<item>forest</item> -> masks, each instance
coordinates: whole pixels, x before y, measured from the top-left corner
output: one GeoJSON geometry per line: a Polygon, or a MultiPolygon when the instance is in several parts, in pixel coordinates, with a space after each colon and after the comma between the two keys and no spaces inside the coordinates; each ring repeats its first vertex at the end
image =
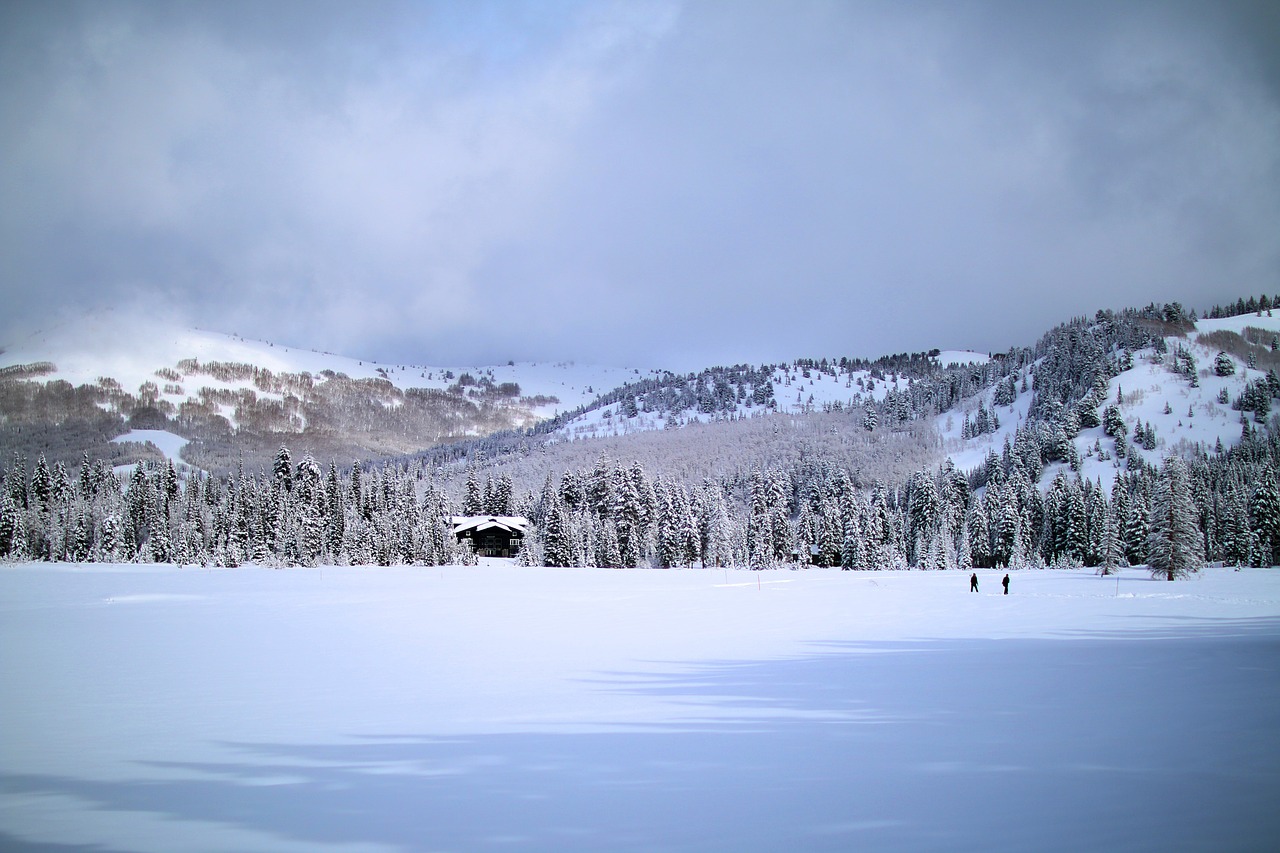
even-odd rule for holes
{"type": "MultiPolygon", "coordinates": [[[[610,568],[838,566],[850,570],[1095,566],[1103,573],[1122,565],[1145,565],[1169,580],[1187,575],[1209,561],[1241,566],[1280,564],[1280,431],[1269,407],[1280,391],[1273,369],[1231,403],[1240,415],[1240,439],[1225,446],[1180,446],[1155,465],[1128,447],[1154,447],[1153,430],[1140,422],[1130,431],[1107,392],[1108,382],[1142,354],[1190,384],[1220,365],[1200,367],[1181,342],[1195,319],[1175,303],[1078,318],[1049,331],[1034,347],[1012,351],[982,367],[943,371],[919,361],[905,389],[846,409],[695,425],[622,441],[552,441],[539,429],[508,433],[380,463],[319,464],[309,452],[299,461],[281,444],[269,468],[181,475],[168,460],[143,461],[119,476],[107,460],[83,456],[78,466],[17,454],[0,475],[0,557],[12,560],[145,561],[200,565],[430,565],[474,563],[475,557],[451,536],[453,515],[521,515],[533,521],[533,533],[518,559],[527,564],[610,568]],[[980,465],[961,471],[941,451],[930,420],[964,403],[964,435],[988,431],[998,409],[1029,393],[1027,416],[980,465]],[[1118,471],[1109,490],[1082,476],[1074,436],[1102,424],[1118,471]]],[[[697,375],[679,380],[729,397],[755,394],[763,374],[743,368],[702,383],[697,375]]],[[[624,387],[610,399],[645,406],[674,393],[675,380],[624,387]]],[[[1246,340],[1244,354],[1255,366],[1277,346],[1246,340]]],[[[795,369],[848,370],[851,362],[795,365],[795,369]]],[[[908,370],[911,357],[877,369],[908,370]]]]}

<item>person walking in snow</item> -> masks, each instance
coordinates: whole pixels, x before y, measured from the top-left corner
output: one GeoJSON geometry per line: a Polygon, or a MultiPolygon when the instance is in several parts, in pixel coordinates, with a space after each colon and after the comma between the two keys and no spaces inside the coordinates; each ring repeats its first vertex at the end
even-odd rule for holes
{"type": "Polygon", "coordinates": [[[975,571],[971,576],[970,585],[970,589],[974,592],[978,592],[978,578],[975,571]]]}
{"type": "Polygon", "coordinates": [[[1002,581],[1004,595],[1008,595],[1009,591],[1010,579],[1008,574],[1006,573],[1002,581]]]}

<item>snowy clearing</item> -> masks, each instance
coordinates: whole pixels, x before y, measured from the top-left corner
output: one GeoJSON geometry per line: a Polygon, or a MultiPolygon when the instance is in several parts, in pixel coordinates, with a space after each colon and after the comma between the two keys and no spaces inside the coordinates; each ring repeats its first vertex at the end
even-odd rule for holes
{"type": "Polygon", "coordinates": [[[180,454],[182,449],[189,441],[185,438],[164,430],[150,430],[135,429],[113,439],[111,443],[128,442],[148,443],[156,447],[166,458],[176,462],[181,462],[180,454]]]}
{"type": "Polygon", "coordinates": [[[1280,793],[1280,570],[1209,569],[1191,581],[1167,583],[1134,568],[1110,579],[1084,571],[1015,571],[1010,596],[999,595],[1002,572],[979,570],[981,593],[970,594],[965,574],[912,572],[524,569],[493,561],[476,568],[197,569],[157,566],[32,564],[0,567],[0,849],[359,851],[468,850],[1271,850],[1280,828],[1274,804],[1280,793]]]}

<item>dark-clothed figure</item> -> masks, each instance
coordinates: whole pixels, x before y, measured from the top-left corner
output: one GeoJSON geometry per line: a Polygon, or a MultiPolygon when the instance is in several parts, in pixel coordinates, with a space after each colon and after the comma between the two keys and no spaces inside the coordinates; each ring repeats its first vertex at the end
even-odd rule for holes
{"type": "Polygon", "coordinates": [[[978,592],[978,578],[975,571],[971,576],[970,585],[971,591],[978,592]]]}
{"type": "Polygon", "coordinates": [[[1002,583],[1005,596],[1008,595],[1009,591],[1010,579],[1007,573],[1003,578],[1002,583]]]}

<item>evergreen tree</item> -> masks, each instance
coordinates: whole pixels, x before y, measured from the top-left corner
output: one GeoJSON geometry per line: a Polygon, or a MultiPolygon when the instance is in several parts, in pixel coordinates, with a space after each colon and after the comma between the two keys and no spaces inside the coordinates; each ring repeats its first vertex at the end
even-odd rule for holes
{"type": "Polygon", "coordinates": [[[1223,560],[1226,565],[1249,565],[1254,551],[1253,536],[1247,504],[1239,488],[1233,484],[1228,494],[1221,515],[1220,524],[1221,528],[1220,539],[1223,560]]]}
{"type": "Polygon", "coordinates": [[[465,495],[462,506],[462,516],[478,516],[484,513],[484,503],[476,473],[473,469],[468,472],[465,495]]]}
{"type": "Polygon", "coordinates": [[[921,546],[928,548],[941,521],[941,501],[932,478],[926,472],[918,472],[911,477],[908,494],[907,541],[913,545],[907,555],[909,564],[917,566],[926,555],[921,553],[921,546]]]}
{"type": "Polygon", "coordinates": [[[285,491],[289,491],[292,487],[292,465],[290,452],[283,443],[277,452],[273,468],[273,473],[276,484],[285,491]]]}
{"type": "Polygon", "coordinates": [[[1128,525],[1124,532],[1126,557],[1130,565],[1140,565],[1147,562],[1148,518],[1149,511],[1145,496],[1139,493],[1133,495],[1130,505],[1128,525]]]}
{"type": "Polygon", "coordinates": [[[758,470],[752,474],[750,484],[750,506],[747,529],[750,568],[761,569],[771,567],[774,561],[774,549],[772,516],[767,488],[763,476],[758,470]]]}
{"type": "Polygon", "coordinates": [[[1086,495],[1086,538],[1084,560],[1086,566],[1097,566],[1102,564],[1104,547],[1103,542],[1107,521],[1107,503],[1099,483],[1090,488],[1086,495]]]}
{"type": "Polygon", "coordinates": [[[1124,542],[1116,512],[1109,508],[1105,516],[1104,527],[1100,545],[1100,557],[1099,562],[1101,575],[1108,575],[1118,571],[1124,560],[1124,542]]]}
{"type": "Polygon", "coordinates": [[[14,551],[14,542],[19,526],[19,509],[11,494],[5,494],[0,500],[0,557],[8,556],[14,551]]]}
{"type": "Polygon", "coordinates": [[[866,406],[865,413],[862,424],[864,429],[869,432],[874,431],[878,425],[878,415],[874,402],[869,402],[866,406]]]}
{"type": "Polygon", "coordinates": [[[1162,576],[1171,581],[1198,572],[1204,563],[1203,542],[1196,511],[1191,494],[1191,485],[1186,465],[1180,457],[1172,456],[1166,459],[1155,488],[1151,509],[1147,560],[1154,578],[1162,576]]]}
{"type": "Polygon", "coordinates": [[[1249,503],[1250,522],[1256,547],[1255,564],[1272,566],[1280,563],[1277,559],[1277,551],[1280,551],[1280,494],[1275,475],[1271,470],[1267,470],[1258,480],[1249,503]]]}
{"type": "Polygon", "coordinates": [[[990,546],[989,523],[985,500],[973,500],[965,527],[967,531],[967,543],[970,554],[972,565],[978,567],[989,567],[993,566],[990,546]]]}
{"type": "Polygon", "coordinates": [[[841,566],[843,570],[862,570],[867,568],[867,556],[861,521],[861,512],[853,512],[844,521],[843,539],[841,553],[841,566]]]}
{"type": "Polygon", "coordinates": [[[45,513],[49,511],[53,493],[53,486],[52,475],[43,452],[39,457],[33,472],[31,483],[31,492],[36,502],[36,506],[40,511],[45,513]]]}

